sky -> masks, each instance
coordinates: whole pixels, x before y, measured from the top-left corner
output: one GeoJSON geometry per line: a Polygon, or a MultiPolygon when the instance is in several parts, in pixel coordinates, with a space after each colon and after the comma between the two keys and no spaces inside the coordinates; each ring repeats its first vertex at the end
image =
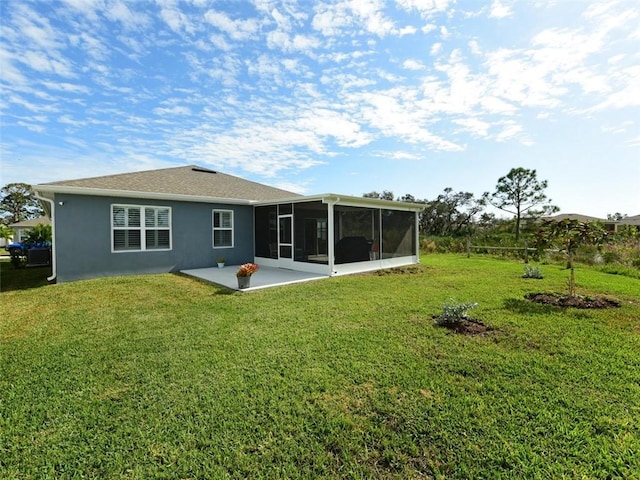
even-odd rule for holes
{"type": "Polygon", "coordinates": [[[640,4],[636,1],[529,0],[525,1],[383,0],[314,1],[308,0],[135,0],[0,0],[0,173],[2,185],[12,182],[38,183],[193,164],[304,194],[338,193],[357,196],[382,189],[431,201],[448,188],[477,194],[495,191],[497,180],[516,167],[535,169],[540,180],[548,180],[547,194],[563,213],[579,213],[601,217],[611,213],[640,214],[640,4]]]}

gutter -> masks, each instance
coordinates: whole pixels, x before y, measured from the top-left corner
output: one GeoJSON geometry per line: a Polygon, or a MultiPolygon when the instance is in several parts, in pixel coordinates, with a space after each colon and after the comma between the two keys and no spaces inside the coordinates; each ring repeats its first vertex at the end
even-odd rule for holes
{"type": "Polygon", "coordinates": [[[56,253],[55,230],[55,203],[54,199],[46,197],[40,195],[41,192],[35,191],[35,196],[40,200],[49,204],[50,206],[44,210],[48,210],[48,212],[51,219],[52,237],[51,265],[52,269],[52,275],[49,277],[47,277],[47,281],[51,283],[55,281],[57,276],[56,261],[56,253]]]}

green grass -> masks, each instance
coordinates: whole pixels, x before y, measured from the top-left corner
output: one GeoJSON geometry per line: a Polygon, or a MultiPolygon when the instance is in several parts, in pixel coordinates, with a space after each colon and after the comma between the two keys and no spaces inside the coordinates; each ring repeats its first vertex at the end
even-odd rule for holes
{"type": "Polygon", "coordinates": [[[575,270],[579,294],[604,294],[623,302],[620,309],[596,311],[565,310],[526,302],[522,295],[534,291],[564,291],[568,273],[560,267],[542,266],[543,280],[522,279],[522,263],[476,257],[428,254],[419,273],[357,275],[240,294],[174,274],[108,278],[36,288],[3,290],[0,300],[0,479],[97,478],[103,479],[300,478],[474,478],[640,478],[640,280],[581,268],[575,270]],[[452,296],[461,302],[480,302],[471,314],[497,329],[484,337],[464,337],[435,326],[432,319],[452,296]]]}

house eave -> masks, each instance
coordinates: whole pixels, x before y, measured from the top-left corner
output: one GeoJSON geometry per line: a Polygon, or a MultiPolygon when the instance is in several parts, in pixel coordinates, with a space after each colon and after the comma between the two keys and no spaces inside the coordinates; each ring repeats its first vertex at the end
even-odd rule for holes
{"type": "Polygon", "coordinates": [[[126,190],[104,189],[91,188],[54,185],[36,185],[32,188],[39,194],[63,194],[110,197],[119,197],[156,200],[193,202],[219,204],[252,205],[255,201],[243,199],[215,197],[191,195],[156,192],[146,192],[126,190]]]}
{"type": "Polygon", "coordinates": [[[263,206],[286,203],[297,203],[319,201],[326,203],[337,204],[349,206],[386,208],[395,210],[416,211],[423,211],[424,205],[416,203],[402,202],[373,198],[344,195],[332,193],[324,193],[326,194],[313,195],[280,199],[276,200],[255,202],[254,205],[259,206],[263,206]]]}

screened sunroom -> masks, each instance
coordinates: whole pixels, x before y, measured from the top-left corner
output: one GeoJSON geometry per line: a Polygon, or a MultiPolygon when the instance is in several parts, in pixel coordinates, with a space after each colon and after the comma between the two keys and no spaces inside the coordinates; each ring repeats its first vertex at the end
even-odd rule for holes
{"type": "Polygon", "coordinates": [[[418,213],[423,207],[417,204],[328,194],[311,197],[300,197],[275,203],[257,204],[254,209],[255,262],[263,265],[328,275],[338,275],[418,263],[418,213]]]}

